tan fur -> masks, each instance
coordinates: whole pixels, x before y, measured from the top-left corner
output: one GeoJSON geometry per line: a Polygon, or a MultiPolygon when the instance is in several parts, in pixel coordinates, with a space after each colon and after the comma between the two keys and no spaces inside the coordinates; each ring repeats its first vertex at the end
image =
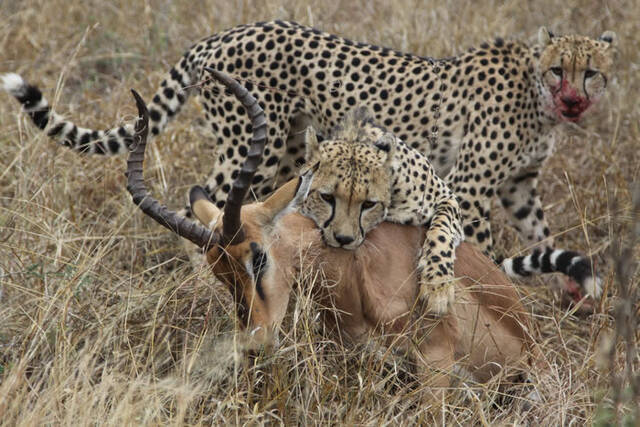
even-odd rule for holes
{"type": "Polygon", "coordinates": [[[529,370],[529,354],[538,356],[527,331],[528,318],[513,285],[495,264],[470,245],[462,244],[458,247],[455,268],[458,298],[447,316],[437,319],[417,319],[412,310],[418,292],[414,256],[424,239],[424,233],[420,228],[383,223],[368,235],[364,245],[354,251],[326,247],[323,243],[320,233],[311,220],[297,213],[286,213],[277,217],[275,224],[268,224],[268,218],[273,218],[275,208],[283,206],[294,190],[290,183],[265,202],[245,206],[242,211],[243,225],[247,239],[239,245],[211,249],[206,256],[216,276],[226,283],[244,310],[238,310],[244,323],[260,343],[268,343],[284,317],[292,284],[301,271],[316,269],[322,272],[322,282],[315,282],[314,298],[325,307],[337,309],[326,311],[325,320],[355,340],[367,339],[368,335],[384,333],[389,345],[402,347],[419,363],[424,380],[435,386],[447,387],[454,364],[462,365],[480,380],[487,380],[505,365],[529,370]],[[245,267],[251,260],[251,244],[259,246],[268,253],[268,267],[261,283],[264,299],[260,297],[245,267]]]}
{"type": "MultiPolygon", "coordinates": [[[[319,286],[315,297],[325,305],[337,309],[329,313],[340,313],[337,320],[339,328],[354,339],[365,339],[368,333],[380,333],[391,334],[389,340],[398,339],[392,335],[406,332],[408,337],[414,335],[419,343],[414,355],[423,362],[430,376],[434,370],[450,371],[455,363],[461,363],[481,381],[486,381],[504,365],[524,367],[531,341],[527,331],[528,318],[514,286],[497,266],[472,245],[462,243],[456,251],[455,276],[460,279],[456,284],[457,301],[453,305],[449,315],[439,320],[425,319],[416,326],[412,312],[418,291],[413,254],[420,246],[425,235],[419,228],[385,223],[381,224],[367,236],[366,244],[353,252],[324,247],[318,232],[309,219],[294,213],[282,218],[275,230],[276,243],[270,254],[277,259],[287,260],[303,259],[306,265],[281,268],[277,281],[284,282],[299,269],[321,269],[325,282],[332,286],[319,286]],[[304,248],[305,254],[300,258],[298,254],[300,248],[304,248]]],[[[446,385],[449,381],[444,376],[440,385],[446,385]]],[[[336,320],[329,315],[325,320],[332,322],[336,320]]]]}
{"type": "MultiPolygon", "coordinates": [[[[218,279],[227,285],[234,298],[238,315],[242,324],[255,333],[256,339],[261,342],[269,341],[273,327],[281,321],[287,304],[289,288],[285,284],[283,288],[277,284],[264,288],[266,297],[264,301],[256,294],[256,287],[246,269],[247,262],[252,258],[251,243],[257,243],[263,244],[263,235],[268,229],[269,225],[274,219],[290,202],[294,197],[297,187],[297,180],[292,180],[281,187],[264,202],[257,202],[243,207],[241,212],[242,226],[247,238],[239,244],[222,247],[215,246],[206,253],[207,262],[211,265],[212,270],[218,279]],[[280,299],[280,295],[284,295],[284,304],[280,299]]],[[[220,210],[207,200],[198,200],[192,207],[197,217],[203,224],[208,225],[214,219],[220,215],[220,210]]],[[[221,233],[223,221],[217,220],[215,228],[221,233]]]]}

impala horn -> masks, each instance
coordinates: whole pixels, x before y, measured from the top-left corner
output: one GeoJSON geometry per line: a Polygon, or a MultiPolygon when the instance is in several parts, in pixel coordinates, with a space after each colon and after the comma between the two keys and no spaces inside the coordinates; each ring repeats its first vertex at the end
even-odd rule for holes
{"type": "Polygon", "coordinates": [[[143,177],[143,164],[149,127],[149,114],[145,103],[136,91],[131,90],[137,105],[139,117],[136,123],[133,149],[130,153],[127,163],[127,189],[132,196],[133,201],[143,212],[168,229],[187,239],[206,250],[218,243],[220,239],[218,234],[201,225],[181,216],[170,210],[152,197],[146,187],[143,177]]]}
{"type": "Polygon", "coordinates": [[[139,118],[136,124],[134,142],[127,164],[127,188],[132,196],[134,203],[140,207],[143,212],[152,217],[155,221],[206,250],[215,245],[238,244],[245,239],[240,216],[242,204],[247,194],[254,175],[261,160],[266,138],[266,119],[263,111],[256,100],[244,87],[228,76],[210,68],[204,68],[232,92],[246,109],[252,124],[253,134],[248,154],[230,191],[224,210],[222,236],[188,219],[178,215],[152,197],[145,186],[143,178],[143,164],[147,138],[149,114],[145,103],[136,91],[132,90],[139,112],[139,118]]]}
{"type": "Polygon", "coordinates": [[[227,244],[238,244],[245,239],[240,216],[241,208],[259,164],[261,162],[266,140],[267,124],[264,112],[254,97],[240,84],[229,76],[208,67],[203,67],[206,71],[212,74],[214,78],[224,84],[229,91],[239,100],[245,109],[251,121],[253,134],[247,156],[230,190],[224,209],[222,243],[227,244]]]}

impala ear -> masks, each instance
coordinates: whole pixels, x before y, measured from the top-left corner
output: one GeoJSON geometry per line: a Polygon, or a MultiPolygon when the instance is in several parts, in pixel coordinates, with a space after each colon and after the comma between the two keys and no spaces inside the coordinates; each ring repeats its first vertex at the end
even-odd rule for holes
{"type": "Polygon", "coordinates": [[[538,34],[538,41],[541,46],[544,47],[551,43],[551,40],[554,36],[555,35],[546,28],[544,26],[539,29],[538,34]]]}
{"type": "Polygon", "coordinates": [[[305,157],[305,162],[310,165],[316,157],[319,156],[319,144],[316,132],[312,126],[308,126],[305,130],[304,137],[305,146],[306,150],[305,157]]]}
{"type": "Polygon", "coordinates": [[[611,31],[606,31],[602,33],[602,34],[599,38],[600,42],[601,41],[607,42],[610,46],[614,46],[615,45],[617,40],[617,36],[615,32],[611,31]]]}
{"type": "Polygon", "coordinates": [[[222,210],[217,207],[210,198],[207,192],[201,186],[195,186],[191,188],[189,195],[190,204],[192,211],[198,220],[205,226],[211,229],[213,229],[222,214],[222,210]]]}
{"type": "Polygon", "coordinates": [[[279,188],[261,204],[263,219],[264,223],[271,222],[275,216],[285,209],[294,198],[298,190],[301,180],[300,176],[291,180],[279,188]]]}

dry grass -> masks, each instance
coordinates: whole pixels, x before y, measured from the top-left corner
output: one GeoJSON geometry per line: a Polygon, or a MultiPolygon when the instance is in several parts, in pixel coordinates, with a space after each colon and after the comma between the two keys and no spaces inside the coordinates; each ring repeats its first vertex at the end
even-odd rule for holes
{"type": "MultiPolygon", "coordinates": [[[[242,354],[242,336],[235,332],[228,294],[203,271],[193,272],[178,241],[136,211],[124,187],[124,158],[82,157],[56,145],[36,131],[9,96],[0,93],[0,423],[11,425],[58,424],[92,424],[329,423],[367,424],[421,422],[430,416],[416,402],[417,386],[396,373],[401,366],[382,361],[375,351],[346,350],[320,332],[312,306],[303,295],[291,306],[296,326],[290,319],[280,350],[249,362],[242,354]]],[[[313,2],[308,0],[226,1],[117,1],[5,0],[0,2],[0,72],[17,71],[41,86],[60,111],[85,126],[105,128],[133,117],[134,107],[128,89],[134,87],[149,98],[164,73],[194,40],[237,24],[274,18],[293,19],[345,36],[431,56],[448,56],[497,35],[530,39],[541,24],[561,32],[597,34],[612,28],[620,37],[618,77],[610,84],[614,94],[604,114],[580,131],[563,134],[557,155],[547,163],[541,186],[545,208],[560,245],[592,253],[605,277],[608,293],[592,316],[579,317],[559,307],[558,294],[547,287],[528,288],[527,304],[535,316],[541,348],[550,361],[551,374],[537,383],[545,401],[525,416],[510,404],[497,401],[497,385],[462,385],[450,391],[444,410],[447,424],[510,424],[531,421],[544,425],[607,422],[632,413],[627,382],[637,365],[635,353],[628,365],[623,341],[611,350],[615,330],[613,313],[619,291],[614,287],[614,262],[609,255],[613,241],[627,245],[630,219],[630,183],[638,181],[640,170],[640,111],[637,104],[640,33],[640,6],[636,0],[590,1],[472,1],[420,2],[411,0],[350,2],[313,2]],[[609,369],[624,374],[612,393],[609,369]]],[[[174,206],[182,205],[185,189],[202,179],[209,163],[203,147],[209,143],[198,128],[199,107],[194,101],[153,145],[146,173],[157,195],[174,206]]],[[[499,245],[507,254],[518,249],[511,228],[497,230],[499,245]]],[[[616,257],[628,264],[639,256],[634,247],[616,257]]],[[[637,270],[625,273],[631,290],[637,287],[637,270]]],[[[625,333],[633,341],[635,331],[625,333]]]]}

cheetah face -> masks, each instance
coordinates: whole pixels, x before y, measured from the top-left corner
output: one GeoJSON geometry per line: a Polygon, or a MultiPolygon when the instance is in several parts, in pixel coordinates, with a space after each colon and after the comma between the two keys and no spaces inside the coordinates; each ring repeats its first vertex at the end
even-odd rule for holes
{"type": "Polygon", "coordinates": [[[309,168],[304,175],[301,187],[305,187],[306,196],[302,202],[300,212],[314,221],[321,232],[324,242],[328,246],[353,250],[362,244],[367,233],[384,220],[391,199],[390,162],[392,152],[388,137],[383,137],[384,142],[376,144],[369,141],[349,141],[338,139],[326,140],[319,144],[311,131],[307,131],[307,164],[309,168]]]}
{"type": "Polygon", "coordinates": [[[614,55],[615,33],[608,31],[602,34],[598,40],[576,35],[556,37],[543,27],[539,33],[539,42],[543,47],[538,66],[538,70],[545,107],[558,121],[578,122],[587,110],[598,101],[605,92],[609,75],[613,65],[614,55]]]}

